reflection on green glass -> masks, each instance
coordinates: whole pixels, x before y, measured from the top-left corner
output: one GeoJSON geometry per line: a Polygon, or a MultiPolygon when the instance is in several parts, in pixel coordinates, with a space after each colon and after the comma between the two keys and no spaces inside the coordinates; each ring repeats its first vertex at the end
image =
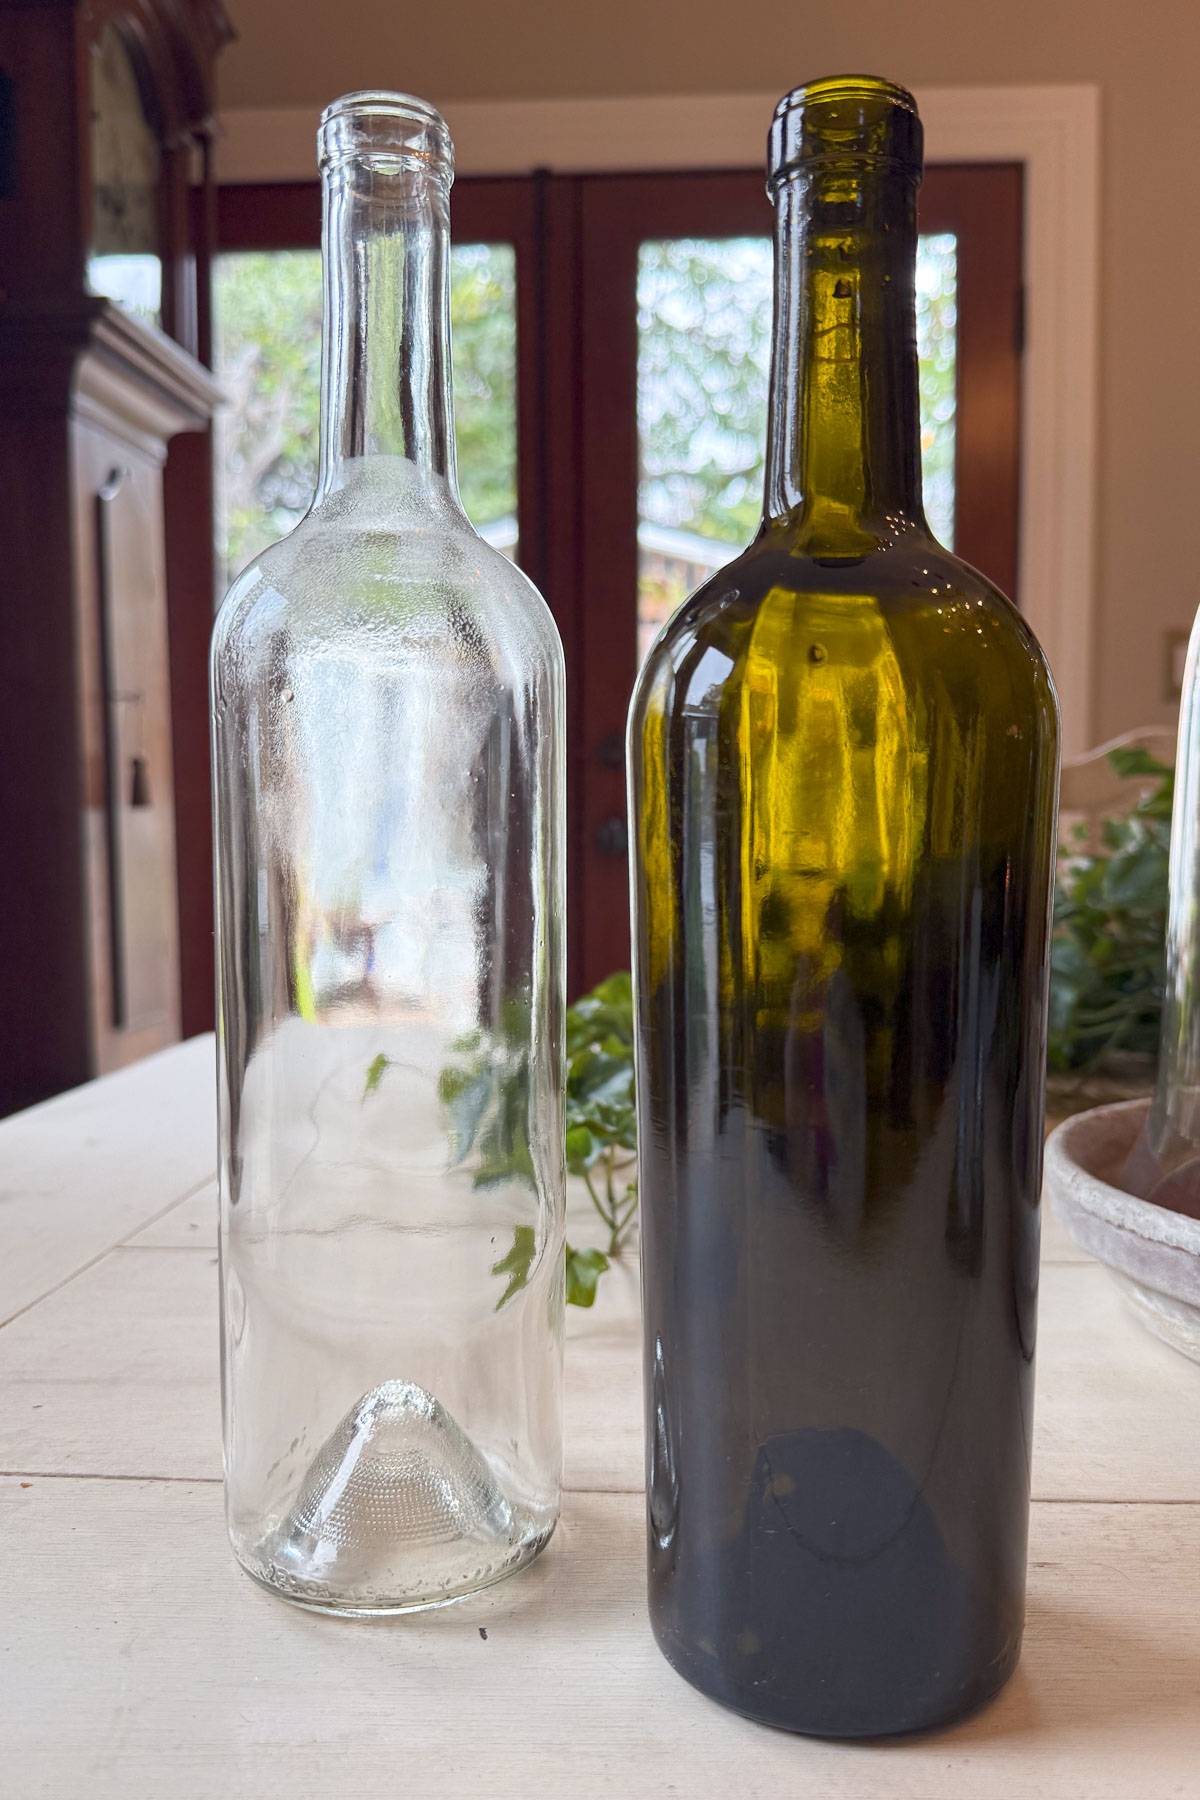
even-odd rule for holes
{"type": "MultiPolygon", "coordinates": [[[[641,473],[639,496],[639,649],[643,657],[661,624],[693,589],[728,562],[728,546],[744,547],[755,535],[761,514],[772,303],[772,245],[768,238],[654,240],[641,245],[638,280],[638,402],[641,473]]],[[[953,549],[956,379],[956,238],[951,233],[920,237],[916,279],[924,498],[931,529],[944,545],[953,549]]]]}
{"type": "MultiPolygon", "coordinates": [[[[296,523],[309,505],[316,477],[321,321],[320,253],[303,251],[229,253],[218,258],[215,271],[216,372],[229,402],[220,422],[218,441],[218,547],[226,580],[296,523]]],[[[451,309],[460,490],[468,514],[491,543],[511,554],[516,549],[516,389],[515,256],[510,245],[461,245],[453,248],[451,259],[451,309]]]]}

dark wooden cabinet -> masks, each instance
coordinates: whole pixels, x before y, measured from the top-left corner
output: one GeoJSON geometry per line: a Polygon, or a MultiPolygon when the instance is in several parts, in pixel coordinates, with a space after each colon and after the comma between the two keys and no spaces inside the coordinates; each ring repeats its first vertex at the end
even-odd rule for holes
{"type": "Polygon", "coordinates": [[[210,986],[204,954],[181,961],[181,943],[206,945],[211,927],[211,861],[206,753],[206,649],[213,604],[211,420],[219,395],[206,368],[209,208],[188,199],[207,185],[213,60],[230,27],[214,0],[0,1],[0,746],[0,1111],[28,1104],[162,1047],[209,1022],[210,986]]]}

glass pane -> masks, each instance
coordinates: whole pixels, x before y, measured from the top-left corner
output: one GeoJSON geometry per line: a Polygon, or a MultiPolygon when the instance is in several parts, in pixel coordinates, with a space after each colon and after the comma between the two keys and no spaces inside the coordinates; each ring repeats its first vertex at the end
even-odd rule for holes
{"type": "MultiPolygon", "coordinates": [[[[761,512],[771,318],[772,246],[767,238],[650,240],[640,247],[638,287],[638,403],[641,477],[639,491],[639,657],[644,655],[662,623],[685,597],[753,538],[761,512]]],[[[952,233],[919,238],[917,277],[917,325],[926,508],[934,534],[952,548],[954,525],[956,239],[952,233]]]]}
{"type": "Polygon", "coordinates": [[[162,281],[162,261],[155,253],[91,255],[87,267],[87,283],[91,293],[111,300],[147,323],[157,326],[161,321],[162,281]]]}
{"type": "Polygon", "coordinates": [[[92,228],[87,277],[91,293],[109,298],[148,323],[158,325],[161,317],[162,264],[160,259],[162,158],[158,136],[147,114],[137,70],[122,30],[110,20],[93,43],[90,51],[92,228]]]}
{"type": "MultiPolygon", "coordinates": [[[[218,555],[225,582],[293,526],[309,505],[316,477],[321,325],[321,271],[319,251],[231,252],[216,258],[214,274],[215,367],[228,403],[219,419],[217,438],[217,509],[218,555]]],[[[486,539],[512,557],[517,550],[515,252],[511,245],[454,245],[450,258],[456,426],[462,499],[471,518],[486,539]]]]}
{"type": "Polygon", "coordinates": [[[954,548],[955,502],[957,245],[954,233],[919,236],[916,276],[917,335],[921,421],[923,490],[926,514],[933,533],[947,548],[954,548]]]}

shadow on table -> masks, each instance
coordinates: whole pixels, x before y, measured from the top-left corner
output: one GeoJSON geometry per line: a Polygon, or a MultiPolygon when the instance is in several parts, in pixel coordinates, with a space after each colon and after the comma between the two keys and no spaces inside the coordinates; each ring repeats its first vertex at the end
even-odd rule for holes
{"type": "Polygon", "coordinates": [[[1194,1717],[1200,1685],[1200,1641],[1183,1642],[1177,1634],[1168,1642],[1155,1635],[1151,1622],[1137,1618],[1137,1586],[1131,1582],[1129,1618],[1123,1623],[1059,1601],[1030,1595],[1023,1658],[1009,1684],[994,1701],[958,1724],[940,1732],[886,1741],[889,1749],[945,1743],[946,1747],[991,1744],[1017,1748],[1052,1742],[1060,1749],[1073,1742],[1086,1742],[1092,1752],[1102,1751],[1106,1738],[1125,1738],[1131,1729],[1148,1731],[1168,1720],[1180,1722],[1194,1717]]]}
{"type": "Polygon", "coordinates": [[[309,1614],[323,1628],[331,1624],[358,1631],[432,1632],[457,1636],[465,1631],[498,1629],[561,1604],[561,1597],[569,1588],[569,1604],[578,1614],[581,1630],[591,1631],[614,1616],[629,1618],[629,1570],[636,1570],[640,1599],[644,1546],[641,1502],[628,1515],[612,1505],[613,1495],[569,1492],[564,1495],[564,1514],[548,1546],[531,1565],[481,1592],[437,1609],[370,1619],[309,1614]],[[624,1566],[614,1577],[614,1528],[624,1540],[616,1553],[624,1566]]]}

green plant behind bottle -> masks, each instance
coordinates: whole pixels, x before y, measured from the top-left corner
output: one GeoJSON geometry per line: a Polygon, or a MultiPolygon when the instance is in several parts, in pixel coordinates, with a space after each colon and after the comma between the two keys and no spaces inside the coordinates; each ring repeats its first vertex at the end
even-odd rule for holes
{"type": "MultiPolygon", "coordinates": [[[[610,1258],[622,1253],[633,1227],[637,1204],[631,977],[623,972],[612,975],[566,1010],[565,1150],[568,1173],[582,1179],[608,1233],[606,1249],[565,1247],[567,1303],[590,1308],[610,1258]]],[[[533,1184],[534,1172],[528,1137],[528,1023],[515,1000],[495,1033],[471,1032],[452,1047],[457,1060],[442,1070],[438,1094],[446,1115],[453,1167],[476,1155],[473,1183],[479,1188],[513,1180],[533,1184]]],[[[496,1307],[506,1304],[527,1283],[534,1259],[535,1239],[530,1226],[517,1226],[511,1247],[491,1271],[506,1282],[496,1307]]],[[[391,1063],[379,1053],[364,1072],[363,1103],[378,1091],[391,1063]]]]}
{"type": "MultiPolygon", "coordinates": [[[[1061,855],[1054,904],[1048,1056],[1051,1071],[1087,1073],[1116,1051],[1153,1056],[1157,1051],[1162,1002],[1173,770],[1139,748],[1110,751],[1109,761],[1121,777],[1154,779],[1127,816],[1105,821],[1100,850],[1084,850],[1085,827],[1076,828],[1075,845],[1061,855]]],[[[567,1009],[565,1123],[567,1173],[582,1180],[608,1234],[605,1249],[566,1247],[566,1297],[570,1305],[592,1306],[600,1277],[627,1245],[637,1214],[632,992],[629,973],[612,974],[567,1009]]],[[[526,1025],[515,1009],[495,1034],[473,1033],[454,1046],[458,1059],[442,1072],[439,1088],[456,1165],[476,1152],[475,1185],[534,1178],[526,1130],[528,1077],[526,1025]]],[[[497,1305],[503,1305],[526,1284],[534,1258],[533,1232],[519,1225],[511,1248],[492,1269],[506,1283],[497,1305]]],[[[390,1064],[380,1054],[365,1072],[363,1101],[377,1090],[390,1064]]]]}
{"type": "Polygon", "coordinates": [[[1109,764],[1124,778],[1151,777],[1156,785],[1142,794],[1126,817],[1105,821],[1100,850],[1083,850],[1086,828],[1076,827],[1075,847],[1061,855],[1054,904],[1048,1047],[1051,1071],[1087,1073],[1117,1052],[1155,1057],[1158,1047],[1164,980],[1170,834],[1174,772],[1141,748],[1125,748],[1109,752],[1109,764]]]}
{"type": "Polygon", "coordinates": [[[607,1255],[619,1255],[627,1239],[637,1207],[636,1162],[636,1122],[634,1094],[632,984],[627,972],[612,975],[567,1010],[566,1152],[568,1173],[583,1179],[596,1210],[608,1229],[607,1255]]]}

